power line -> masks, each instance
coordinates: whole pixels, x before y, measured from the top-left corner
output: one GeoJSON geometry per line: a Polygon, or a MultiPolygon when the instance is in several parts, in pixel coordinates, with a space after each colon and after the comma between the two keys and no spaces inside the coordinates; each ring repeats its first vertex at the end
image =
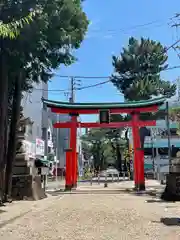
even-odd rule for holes
{"type": "MultiPolygon", "coordinates": [[[[75,90],[81,90],[89,88],[98,86],[103,85],[109,82],[111,82],[111,80],[112,76],[97,77],[91,76],[93,77],[87,76],[74,76],[74,78],[78,77],[79,78],[83,78],[87,79],[85,78],[92,79],[90,78],[99,79],[109,79],[107,80],[99,83],[88,85],[83,87],[75,88],[75,90]]],[[[56,92],[69,92],[70,94],[71,90],[72,89],[51,89],[47,90],[41,89],[34,89],[32,90],[41,91],[56,92]]],[[[180,68],[180,64],[179,66],[176,66],[170,67],[166,69],[165,69],[161,71],[166,71],[175,69],[179,69],[180,68]]],[[[70,76],[66,76],[68,79],[69,77],[70,76]]],[[[61,76],[64,77],[66,77],[65,76],[61,76]]]]}
{"type": "MultiPolygon", "coordinates": [[[[90,34],[92,31],[92,33],[107,32],[107,33],[112,32],[122,32],[127,30],[131,30],[144,27],[153,25],[159,23],[164,22],[165,24],[165,19],[163,20],[156,20],[141,24],[138,24],[133,26],[125,27],[123,29],[123,27],[119,29],[107,29],[103,31],[103,29],[94,29],[90,30],[90,34]]],[[[166,19],[167,22],[167,19],[170,20],[172,19],[170,17],[166,19]]]]}
{"type": "MultiPolygon", "coordinates": [[[[111,82],[111,78],[113,77],[109,77],[109,80],[95,84],[90,85],[79,88],[75,89],[77,90],[81,90],[89,88],[98,86],[103,85],[109,82],[111,82]]],[[[180,64],[179,66],[176,66],[172,67],[162,70],[163,71],[170,70],[178,68],[180,68],[180,64]]]]}
{"type": "MultiPolygon", "coordinates": [[[[111,81],[111,79],[110,79],[106,81],[104,81],[99,83],[86,86],[80,88],[76,88],[76,90],[81,90],[94,87],[98,86],[103,85],[111,81]]],[[[110,78],[110,77],[109,76],[109,78],[110,78]]]]}
{"type": "MultiPolygon", "coordinates": [[[[78,76],[66,75],[61,75],[54,73],[55,76],[62,78],[74,78],[89,79],[106,79],[111,77],[109,76],[80,76],[76,75],[78,76]]],[[[167,47],[165,47],[163,52],[162,53],[162,54],[168,52],[171,48],[175,49],[174,48],[179,42],[180,44],[180,39],[178,39],[178,40],[174,42],[174,43],[167,47]]],[[[179,68],[180,66],[174,66],[163,70],[161,71],[171,70],[177,68],[179,68]]]]}
{"type": "MultiPolygon", "coordinates": [[[[98,32],[89,31],[86,36],[86,39],[93,38],[107,38],[109,34],[111,37],[112,35],[112,37],[117,35],[120,34],[127,35],[125,34],[133,33],[131,32],[135,30],[139,28],[134,28],[125,30],[127,29],[122,30],[124,29],[116,31],[114,30],[106,30],[106,32],[96,31],[98,32]]],[[[152,29],[159,28],[165,25],[166,24],[158,24],[160,25],[151,26],[154,28],[152,29]]],[[[144,30],[147,30],[151,28],[149,27],[145,27],[144,25],[144,30]]]]}
{"type": "MultiPolygon", "coordinates": [[[[108,79],[108,80],[98,83],[89,85],[87,86],[76,88],[76,90],[81,90],[98,86],[103,85],[111,81],[112,76],[81,76],[73,76],[63,75],[53,74],[61,78],[69,78],[73,79],[73,81],[78,78],[85,79],[108,79]]],[[[172,48],[174,49],[174,48],[180,41],[180,39],[178,40],[166,48],[164,50],[162,53],[166,53],[168,51],[172,48]]],[[[43,91],[54,92],[72,92],[72,88],[70,89],[66,89],[52,90],[45,90],[43,91]]],[[[175,69],[180,68],[180,66],[172,66],[174,67],[170,67],[163,70],[162,71],[172,70],[175,69]]],[[[44,90],[42,89],[33,89],[36,90],[44,90]]],[[[73,83],[73,90],[75,89],[73,83]]]]}
{"type": "Polygon", "coordinates": [[[86,79],[106,79],[110,77],[108,76],[82,76],[78,75],[80,76],[76,75],[77,76],[69,75],[65,75],[53,74],[56,76],[60,78],[70,78],[74,77],[72,78],[86,79]]]}
{"type": "Polygon", "coordinates": [[[163,52],[167,52],[168,51],[179,43],[180,43],[180,39],[179,39],[171,45],[169,47],[165,48],[165,51],[163,52]]]}
{"type": "MultiPolygon", "coordinates": [[[[108,79],[112,77],[110,76],[85,76],[81,75],[83,76],[77,75],[72,76],[70,75],[60,75],[56,74],[54,75],[60,78],[70,78],[74,77],[72,78],[87,79],[108,79]]],[[[177,66],[169,67],[161,71],[163,71],[172,70],[178,68],[180,68],[180,65],[177,66]]]]}

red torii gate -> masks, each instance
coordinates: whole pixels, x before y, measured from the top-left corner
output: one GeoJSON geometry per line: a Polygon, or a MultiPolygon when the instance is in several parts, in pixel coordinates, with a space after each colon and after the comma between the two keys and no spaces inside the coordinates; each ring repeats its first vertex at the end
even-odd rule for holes
{"type": "Polygon", "coordinates": [[[78,153],[76,151],[77,132],[77,128],[111,128],[128,127],[132,127],[133,138],[134,158],[134,176],[135,188],[139,190],[145,190],[144,165],[144,151],[141,147],[141,143],[139,133],[139,127],[150,126],[156,126],[156,120],[148,121],[142,121],[138,118],[140,113],[150,112],[154,112],[158,111],[158,107],[165,102],[165,98],[161,97],[145,101],[138,101],[123,103],[78,103],[60,102],[47,100],[43,99],[44,104],[51,109],[52,113],[63,114],[69,114],[71,117],[71,121],[67,122],[59,122],[54,124],[54,128],[70,128],[70,145],[66,152],[66,189],[70,189],[77,186],[77,157],[78,153]],[[110,114],[118,114],[125,113],[131,115],[131,120],[126,122],[116,122],[104,123],[88,122],[84,123],[78,122],[77,117],[81,114],[98,114],[100,110],[109,110],[110,114]]]}

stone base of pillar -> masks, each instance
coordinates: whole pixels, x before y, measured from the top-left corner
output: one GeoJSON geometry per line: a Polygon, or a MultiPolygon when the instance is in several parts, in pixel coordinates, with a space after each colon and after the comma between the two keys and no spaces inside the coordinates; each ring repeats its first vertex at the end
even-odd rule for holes
{"type": "Polygon", "coordinates": [[[72,183],[72,188],[75,189],[77,188],[77,183],[73,184],[72,183]]]}
{"type": "Polygon", "coordinates": [[[166,182],[166,186],[164,191],[161,196],[161,199],[165,201],[180,201],[180,173],[170,173],[167,177],[166,182]]]}
{"type": "Polygon", "coordinates": [[[139,191],[145,191],[145,183],[141,183],[140,185],[139,183],[139,191]]]}
{"type": "Polygon", "coordinates": [[[65,185],[65,191],[71,191],[72,187],[71,185],[65,185]]]}
{"type": "Polygon", "coordinates": [[[145,191],[145,183],[140,183],[142,184],[135,184],[134,190],[137,191],[145,191]]]}

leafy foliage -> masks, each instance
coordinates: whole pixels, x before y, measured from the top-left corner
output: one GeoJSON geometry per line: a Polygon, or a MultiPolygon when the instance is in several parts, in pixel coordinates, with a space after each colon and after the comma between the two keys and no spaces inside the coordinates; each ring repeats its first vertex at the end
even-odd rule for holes
{"type": "Polygon", "coordinates": [[[180,107],[175,107],[177,108],[170,108],[169,111],[169,118],[173,121],[175,121],[180,122],[180,107]]]}
{"type": "Polygon", "coordinates": [[[149,39],[145,39],[143,38],[139,41],[132,37],[129,40],[128,47],[123,49],[119,57],[113,56],[113,61],[114,73],[112,77],[112,83],[116,86],[119,91],[123,93],[126,100],[136,101],[137,100],[145,100],[150,99],[153,95],[157,95],[161,94],[167,97],[170,97],[174,95],[176,90],[176,85],[161,79],[160,74],[161,71],[166,69],[168,66],[166,62],[168,57],[167,56],[165,48],[158,42],[153,41],[149,39]]]}
{"type": "Polygon", "coordinates": [[[33,17],[36,15],[36,11],[33,11],[29,13],[28,16],[25,17],[15,21],[8,23],[2,23],[4,22],[0,21],[0,37],[4,38],[15,39],[20,33],[20,29],[21,29],[27,24],[31,24],[29,23],[33,21],[33,17]]]}
{"type": "MultiPolygon", "coordinates": [[[[88,158],[93,157],[93,165],[96,170],[103,169],[107,168],[110,164],[116,167],[121,170],[122,170],[121,165],[122,165],[121,158],[121,152],[125,145],[125,140],[121,138],[123,128],[118,129],[114,128],[115,129],[91,129],[88,133],[83,136],[82,135],[83,146],[83,148],[82,146],[84,156],[88,158]]],[[[122,121],[124,120],[123,116],[119,115],[112,115],[111,117],[111,121],[116,122],[122,121]]]]}
{"type": "MultiPolygon", "coordinates": [[[[77,59],[75,59],[73,50],[78,49],[85,35],[88,25],[88,21],[85,13],[83,12],[81,0],[32,0],[28,1],[22,0],[12,1],[14,0],[3,0],[0,5],[0,60],[1,64],[0,95],[0,110],[1,114],[0,123],[0,139],[1,143],[0,164],[0,202],[2,199],[2,192],[3,184],[1,180],[3,179],[3,171],[5,167],[5,138],[6,134],[3,125],[7,120],[7,110],[9,110],[9,114],[16,113],[14,119],[10,124],[15,123],[11,129],[9,139],[13,139],[8,148],[7,155],[11,153],[11,158],[7,158],[6,166],[7,183],[12,182],[9,178],[12,174],[11,168],[15,154],[14,148],[16,140],[16,132],[17,124],[20,112],[20,102],[23,91],[29,91],[35,81],[37,83],[40,81],[47,82],[53,75],[52,70],[58,68],[61,64],[68,65],[72,64],[77,59]],[[13,112],[11,108],[12,102],[17,102],[14,105],[13,112]],[[14,87],[15,82],[18,87],[14,87]],[[16,101],[17,95],[19,100],[16,101]]],[[[6,194],[10,191],[6,188],[6,194]]]]}

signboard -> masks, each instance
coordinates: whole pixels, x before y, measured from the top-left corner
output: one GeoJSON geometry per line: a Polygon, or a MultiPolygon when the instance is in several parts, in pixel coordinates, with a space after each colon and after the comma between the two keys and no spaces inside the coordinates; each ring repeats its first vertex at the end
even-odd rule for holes
{"type": "Polygon", "coordinates": [[[105,110],[100,110],[99,113],[99,122],[102,123],[109,123],[110,121],[110,112],[111,111],[107,110],[103,109],[105,110]]]}
{"type": "Polygon", "coordinates": [[[23,147],[24,147],[27,158],[27,159],[31,158],[35,158],[35,143],[30,142],[26,140],[23,140],[22,143],[23,143],[23,147]]]}
{"type": "Polygon", "coordinates": [[[45,145],[43,140],[41,139],[36,139],[36,156],[44,156],[45,145]]]}
{"type": "Polygon", "coordinates": [[[53,148],[53,142],[50,140],[48,140],[48,147],[53,148]]]}
{"type": "Polygon", "coordinates": [[[49,168],[47,167],[42,167],[41,170],[41,175],[48,175],[49,173],[49,168]]]}

